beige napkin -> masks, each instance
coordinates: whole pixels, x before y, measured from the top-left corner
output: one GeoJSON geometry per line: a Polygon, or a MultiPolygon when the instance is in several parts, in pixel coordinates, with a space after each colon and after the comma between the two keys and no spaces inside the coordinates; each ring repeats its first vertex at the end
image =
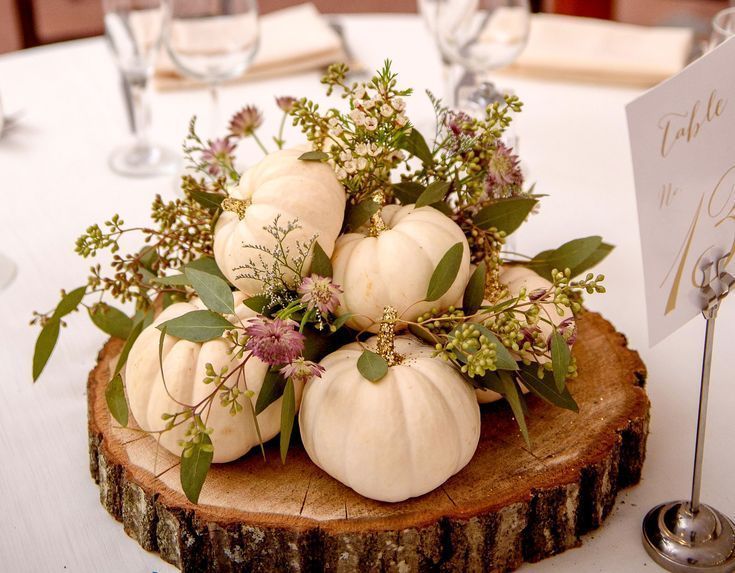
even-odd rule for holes
{"type": "MultiPolygon", "coordinates": [[[[345,62],[349,63],[340,37],[321,15],[312,3],[306,3],[267,14],[261,17],[259,22],[260,32],[259,48],[251,65],[244,75],[232,82],[245,81],[295,73],[321,68],[335,62],[345,62]]],[[[199,82],[182,76],[176,70],[168,55],[163,52],[157,64],[154,83],[158,89],[165,90],[201,86],[199,82]]],[[[203,41],[212,33],[227,33],[227,28],[223,26],[213,32],[217,25],[214,21],[208,30],[200,30],[199,38],[203,41]]],[[[233,43],[237,43],[237,39],[233,39],[233,43]]]]}
{"type": "Polygon", "coordinates": [[[511,73],[565,80],[621,84],[646,87],[654,85],[679,71],[686,65],[692,48],[693,32],[687,28],[654,28],[579,17],[548,14],[537,14],[532,17],[528,45],[515,63],[502,71],[511,73]]]}

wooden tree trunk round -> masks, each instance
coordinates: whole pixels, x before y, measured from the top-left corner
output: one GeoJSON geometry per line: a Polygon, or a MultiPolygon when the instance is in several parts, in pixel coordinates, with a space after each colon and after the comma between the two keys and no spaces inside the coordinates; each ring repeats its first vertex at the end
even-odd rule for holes
{"type": "Polygon", "coordinates": [[[507,571],[579,545],[581,535],[599,526],[612,508],[619,489],[639,482],[648,430],[649,402],[643,388],[646,370],[637,353],[628,349],[625,337],[597,313],[585,313],[578,322],[579,340],[574,348],[579,375],[569,386],[580,407],[579,414],[556,408],[534,397],[528,398],[531,450],[525,446],[509,408],[502,402],[483,407],[481,440],[471,463],[441,487],[421,497],[393,504],[365,499],[314,466],[299,443],[292,445],[286,465],[280,463],[277,442],[266,445],[267,462],[256,449],[236,462],[211,467],[197,506],[188,502],[179,486],[178,459],[157,447],[154,439],[132,429],[120,428],[108,411],[103,393],[110,376],[110,361],[120,351],[121,341],[111,340],[104,346],[88,383],[91,476],[99,483],[101,503],[146,550],[159,552],[162,558],[185,571],[361,571],[455,571],[460,572],[507,571]]]}

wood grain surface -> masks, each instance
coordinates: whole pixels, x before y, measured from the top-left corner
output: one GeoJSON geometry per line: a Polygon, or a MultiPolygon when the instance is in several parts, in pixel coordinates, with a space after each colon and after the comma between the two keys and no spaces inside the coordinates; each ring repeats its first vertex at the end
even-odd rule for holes
{"type": "Polygon", "coordinates": [[[579,337],[574,349],[579,375],[569,386],[581,409],[579,414],[555,408],[532,396],[528,401],[532,449],[526,448],[508,407],[502,402],[483,407],[482,434],[477,452],[468,466],[438,489],[419,498],[393,504],[367,500],[338,482],[311,463],[300,444],[293,444],[286,465],[280,463],[277,443],[266,445],[267,461],[255,450],[236,462],[212,467],[197,505],[189,504],[179,486],[178,459],[157,447],[153,439],[133,429],[119,428],[106,409],[104,390],[109,377],[109,361],[120,351],[121,341],[109,340],[88,380],[90,462],[92,475],[99,485],[102,505],[123,524],[127,534],[185,571],[509,571],[526,561],[535,561],[580,544],[580,536],[599,526],[613,507],[618,490],[638,482],[644,457],[650,406],[643,387],[646,371],[637,353],[628,349],[626,339],[598,314],[586,312],[578,321],[579,337]]]}

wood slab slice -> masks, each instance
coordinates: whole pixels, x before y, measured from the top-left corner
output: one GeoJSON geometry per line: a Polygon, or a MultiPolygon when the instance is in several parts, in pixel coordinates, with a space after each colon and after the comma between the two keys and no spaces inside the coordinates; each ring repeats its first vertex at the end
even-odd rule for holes
{"type": "Polygon", "coordinates": [[[99,485],[102,504],[146,550],[159,552],[162,558],[185,571],[361,571],[438,571],[455,572],[507,571],[579,545],[581,535],[599,526],[611,510],[619,489],[639,482],[649,424],[649,402],[644,390],[645,368],[637,353],[628,349],[625,337],[600,315],[589,312],[579,318],[579,340],[574,348],[580,376],[569,385],[581,409],[579,414],[555,408],[532,396],[528,401],[532,450],[527,449],[505,402],[483,406],[482,434],[477,452],[469,465],[438,489],[419,498],[393,504],[378,502],[361,497],[314,466],[299,443],[293,445],[285,466],[280,463],[277,444],[267,444],[267,462],[256,449],[237,462],[212,467],[197,506],[188,502],[180,489],[177,458],[157,448],[154,439],[132,429],[120,428],[110,417],[103,394],[110,375],[109,362],[121,349],[121,341],[111,340],[104,347],[88,383],[91,473],[99,485]]]}

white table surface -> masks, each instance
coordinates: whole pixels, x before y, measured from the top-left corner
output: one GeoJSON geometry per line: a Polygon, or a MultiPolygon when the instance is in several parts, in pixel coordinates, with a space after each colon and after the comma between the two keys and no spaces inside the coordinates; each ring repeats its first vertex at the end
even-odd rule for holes
{"type": "MultiPolygon", "coordinates": [[[[56,304],[59,289],[82,285],[90,262],[73,254],[74,239],[92,222],[101,222],[117,211],[129,222],[145,222],[152,194],[174,195],[174,178],[131,180],[111,174],[106,163],[110,150],[127,136],[127,126],[115,69],[103,39],[93,39],[0,56],[0,91],[7,111],[24,110],[23,129],[0,141],[0,250],[18,262],[17,280],[0,294],[0,567],[3,571],[158,572],[174,570],[154,554],[143,551],[99,504],[98,491],[88,472],[85,382],[105,337],[80,314],[72,315],[49,365],[37,385],[31,383],[31,357],[38,330],[27,326],[33,309],[46,310],[56,304]]],[[[656,570],[640,543],[640,523],[647,509],[660,502],[688,496],[704,321],[696,319],[656,347],[648,348],[645,320],[642,267],[624,105],[640,92],[628,89],[503,78],[502,85],[513,88],[526,104],[518,122],[522,156],[540,193],[546,193],[541,214],[533,218],[518,238],[519,250],[531,254],[579,236],[601,234],[617,247],[601,268],[607,276],[608,295],[589,298],[589,307],[600,311],[629,336],[630,346],[639,350],[649,369],[648,391],[653,405],[648,451],[641,484],[623,492],[605,526],[585,537],[583,547],[523,568],[527,571],[635,572],[656,570]]],[[[426,87],[441,94],[441,75],[436,51],[416,16],[355,16],[343,18],[349,43],[366,66],[377,67],[390,56],[403,84],[417,89],[408,109],[418,125],[429,121],[432,109],[422,92],[426,87]]],[[[732,516],[735,512],[732,476],[735,472],[731,419],[735,401],[729,350],[735,337],[735,301],[724,305],[718,324],[702,499],[732,516]]],[[[227,88],[222,95],[223,116],[248,102],[267,110],[270,128],[278,119],[272,96],[291,95],[324,99],[317,72],[227,88]]],[[[178,148],[191,114],[208,115],[208,100],[204,90],[154,94],[155,139],[178,148]]],[[[248,148],[251,163],[259,158],[257,150],[248,148]]]]}

